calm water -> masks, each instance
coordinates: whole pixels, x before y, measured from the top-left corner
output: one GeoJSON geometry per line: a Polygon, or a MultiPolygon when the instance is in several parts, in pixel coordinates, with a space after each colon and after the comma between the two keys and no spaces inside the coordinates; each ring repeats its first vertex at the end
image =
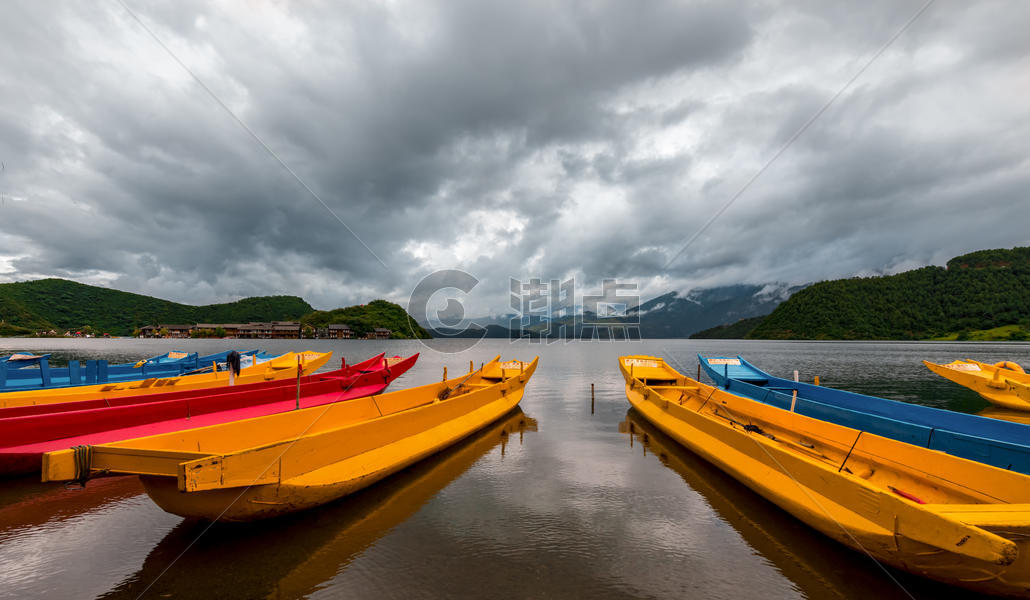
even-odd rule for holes
{"type": "MultiPolygon", "coordinates": [[[[947,361],[959,357],[1030,362],[1030,344],[742,342],[680,340],[542,345],[491,340],[457,354],[424,351],[418,366],[395,383],[394,389],[437,381],[444,365],[454,373],[497,354],[515,358],[542,357],[519,411],[452,449],[335,504],[284,519],[248,525],[201,524],[166,514],[149,501],[134,478],[95,479],[84,492],[26,479],[0,481],[0,598],[433,598],[444,597],[553,598],[916,598],[969,597],[884,568],[822,537],[653,429],[629,411],[615,359],[621,354],[642,353],[665,356],[688,374],[696,373],[696,353],[742,354],[773,373],[789,376],[798,368],[804,381],[818,374],[825,385],[973,413],[988,406],[977,395],[931,374],[919,360],[947,361]],[[596,386],[596,402],[591,412],[590,383],[596,386]]],[[[220,340],[0,340],[0,350],[50,351],[60,358],[101,358],[125,362],[179,347],[204,353],[240,345],[220,340]]],[[[403,355],[426,349],[412,341],[315,341],[302,346],[332,351],[352,363],[381,351],[403,355]]],[[[268,351],[297,349],[298,342],[257,340],[268,351]]]]}

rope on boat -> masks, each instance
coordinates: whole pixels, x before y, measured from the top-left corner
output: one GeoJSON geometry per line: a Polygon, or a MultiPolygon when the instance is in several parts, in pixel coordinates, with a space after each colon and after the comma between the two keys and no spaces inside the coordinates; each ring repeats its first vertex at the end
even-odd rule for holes
{"type": "Polygon", "coordinates": [[[84,488],[90,476],[92,457],[92,447],[88,445],[78,445],[71,448],[74,452],[75,476],[72,482],[77,484],[84,488]]]}
{"type": "Polygon", "coordinates": [[[864,430],[860,430],[847,454],[839,467],[838,472],[839,473],[844,469],[846,464],[859,440],[859,439],[864,432],[864,430]]]}

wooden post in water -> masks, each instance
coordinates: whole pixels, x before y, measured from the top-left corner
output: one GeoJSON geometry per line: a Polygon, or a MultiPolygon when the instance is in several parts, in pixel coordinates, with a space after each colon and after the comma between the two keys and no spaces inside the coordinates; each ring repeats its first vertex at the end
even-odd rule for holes
{"type": "Polygon", "coordinates": [[[591,413],[593,416],[595,409],[595,384],[591,382],[591,413]]]}
{"type": "Polygon", "coordinates": [[[697,374],[696,381],[700,382],[701,372],[701,366],[700,361],[697,366],[697,374]]]}
{"type": "Polygon", "coordinates": [[[442,377],[443,377],[442,381],[446,381],[447,379],[447,368],[445,365],[443,368],[443,373],[442,377]]]}
{"type": "Polygon", "coordinates": [[[474,370],[474,363],[471,359],[469,362],[469,373],[472,373],[474,370]]]}
{"type": "Polygon", "coordinates": [[[302,369],[301,362],[301,358],[298,354],[297,359],[297,369],[296,392],[296,403],[295,410],[300,410],[300,388],[302,369]]]}
{"type": "Polygon", "coordinates": [[[814,377],[814,385],[819,386],[820,384],[820,379],[818,375],[814,377]]]}

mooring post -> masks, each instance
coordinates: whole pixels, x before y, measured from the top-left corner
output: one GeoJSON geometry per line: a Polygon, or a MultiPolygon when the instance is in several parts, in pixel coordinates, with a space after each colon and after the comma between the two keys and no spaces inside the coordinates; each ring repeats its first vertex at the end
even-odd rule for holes
{"type": "Polygon", "coordinates": [[[595,384],[591,382],[591,413],[593,416],[595,409],[595,384]]]}
{"type": "Polygon", "coordinates": [[[295,410],[300,410],[300,388],[302,369],[301,362],[301,358],[298,354],[297,359],[297,369],[296,392],[296,403],[295,410]]]}

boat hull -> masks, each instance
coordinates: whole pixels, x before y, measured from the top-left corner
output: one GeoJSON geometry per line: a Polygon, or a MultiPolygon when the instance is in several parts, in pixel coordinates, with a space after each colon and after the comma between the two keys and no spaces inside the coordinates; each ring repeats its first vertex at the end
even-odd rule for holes
{"type": "MultiPolygon", "coordinates": [[[[627,381],[626,394],[630,404],[644,418],[668,436],[737,479],[747,487],[821,533],[876,560],[911,573],[983,593],[1014,596],[1030,595],[1030,529],[1024,517],[1014,534],[1001,526],[998,532],[1013,538],[997,559],[987,552],[979,559],[947,550],[965,545],[966,539],[930,545],[917,538],[942,529],[934,513],[922,514],[890,494],[876,493],[849,472],[843,475],[805,458],[805,452],[825,459],[830,452],[813,435],[811,447],[794,444],[790,450],[782,449],[790,444],[778,434],[769,438],[768,418],[781,419],[786,429],[812,430],[801,425],[799,415],[766,406],[753,415],[748,413],[749,406],[761,403],[707,387],[700,393],[709,399],[682,405],[632,379],[623,367],[627,381]],[[761,423],[761,428],[747,430],[751,423],[761,423]]],[[[905,445],[882,439],[883,447],[906,453],[905,445]]],[[[955,511],[971,510],[967,504],[953,506],[955,511]]],[[[1002,473],[992,469],[998,477],[1021,477],[1002,473]]],[[[935,505],[937,513],[947,513],[943,505],[935,505]]],[[[973,505],[1003,511],[995,505],[973,505]]],[[[851,463],[846,456],[840,470],[851,463]]],[[[1013,505],[1024,512],[1027,505],[1013,505]]],[[[948,458],[961,469],[958,459],[948,458]]]]}
{"type": "Polygon", "coordinates": [[[455,420],[441,420],[438,425],[410,438],[395,442],[393,447],[381,448],[281,483],[183,493],[173,478],[140,476],[143,486],[154,502],[165,511],[183,517],[214,521],[245,522],[277,517],[319,506],[337,500],[371,485],[456,443],[495,422],[517,406],[523,395],[521,390],[481,408],[466,418],[455,420]]]}
{"type": "Polygon", "coordinates": [[[377,368],[333,372],[309,377],[307,382],[300,385],[289,383],[268,388],[260,384],[214,390],[210,395],[113,407],[0,419],[0,476],[39,472],[43,453],[84,444],[99,444],[219,424],[235,420],[265,416],[293,410],[299,405],[304,408],[349,400],[382,392],[395,379],[410,369],[418,358],[417,354],[387,366],[386,361],[380,358],[377,368]]]}
{"type": "Polygon", "coordinates": [[[399,391],[239,421],[99,445],[87,445],[46,453],[42,460],[43,481],[80,481],[96,474],[132,473],[143,477],[156,502],[165,510],[183,516],[211,520],[248,521],[288,514],[328,502],[362,488],[447,447],[489,425],[518,405],[539,360],[499,362],[499,357],[463,376],[399,391]]]}
{"type": "Polygon", "coordinates": [[[699,356],[699,361],[705,373],[720,387],[731,393],[783,409],[794,407],[799,414],[830,422],[1004,469],[1030,474],[1030,427],[1019,423],[1001,421],[984,417],[864,395],[837,389],[778,378],[760,370],[741,358],[714,357],[706,358],[699,356]]]}

